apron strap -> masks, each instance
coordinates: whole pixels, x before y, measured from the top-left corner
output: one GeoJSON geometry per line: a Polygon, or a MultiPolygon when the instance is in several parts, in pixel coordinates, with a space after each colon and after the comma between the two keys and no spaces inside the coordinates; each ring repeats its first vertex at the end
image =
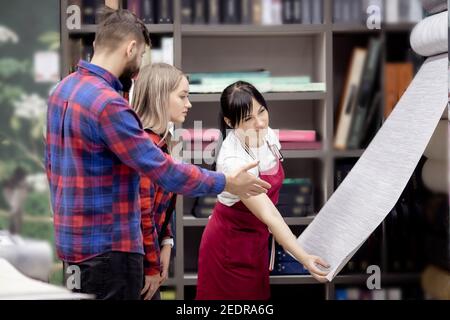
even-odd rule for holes
{"type": "Polygon", "coordinates": [[[274,269],[275,257],[275,240],[273,235],[271,235],[272,240],[271,247],[271,252],[269,266],[269,271],[272,271],[274,269]]]}

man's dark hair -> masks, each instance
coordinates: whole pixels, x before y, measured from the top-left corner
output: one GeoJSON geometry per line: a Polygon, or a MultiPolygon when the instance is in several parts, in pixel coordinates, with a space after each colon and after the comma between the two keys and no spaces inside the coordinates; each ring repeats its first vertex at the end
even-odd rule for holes
{"type": "Polygon", "coordinates": [[[99,22],[95,38],[95,47],[98,48],[116,49],[121,42],[128,39],[134,39],[140,44],[144,43],[150,47],[150,38],[149,33],[144,23],[133,13],[127,10],[122,9],[116,10],[109,8],[105,6],[99,9],[97,13],[97,18],[99,22]]]}

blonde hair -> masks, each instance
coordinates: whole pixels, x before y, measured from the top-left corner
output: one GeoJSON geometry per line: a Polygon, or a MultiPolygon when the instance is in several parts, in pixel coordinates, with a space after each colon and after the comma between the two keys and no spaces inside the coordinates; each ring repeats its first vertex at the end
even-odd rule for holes
{"type": "Polygon", "coordinates": [[[141,69],[137,80],[135,83],[132,100],[132,107],[139,117],[143,125],[144,129],[149,129],[162,137],[160,144],[164,139],[171,150],[171,136],[169,133],[169,123],[170,119],[168,107],[169,109],[170,94],[176,90],[185,74],[180,70],[173,66],[163,63],[156,63],[145,66],[141,69]]]}

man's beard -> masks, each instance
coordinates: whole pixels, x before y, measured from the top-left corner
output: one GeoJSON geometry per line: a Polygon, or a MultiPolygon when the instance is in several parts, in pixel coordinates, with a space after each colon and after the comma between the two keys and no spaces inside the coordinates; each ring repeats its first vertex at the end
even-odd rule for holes
{"type": "Polygon", "coordinates": [[[139,66],[138,66],[136,61],[132,61],[126,66],[122,74],[119,78],[119,79],[123,86],[123,90],[127,93],[130,89],[132,84],[132,79],[133,79],[138,75],[139,71],[139,66]]]}

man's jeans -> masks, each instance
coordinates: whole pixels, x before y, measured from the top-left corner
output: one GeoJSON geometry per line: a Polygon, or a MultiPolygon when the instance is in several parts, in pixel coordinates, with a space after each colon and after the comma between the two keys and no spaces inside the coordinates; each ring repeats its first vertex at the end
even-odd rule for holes
{"type": "Polygon", "coordinates": [[[108,299],[119,300],[138,300],[142,297],[140,293],[143,287],[144,272],[143,269],[143,255],[135,253],[115,252],[108,252],[83,262],[75,264],[69,262],[68,266],[75,265],[80,268],[81,274],[80,289],[73,289],[74,292],[90,294],[94,294],[96,299],[104,300],[108,299]]]}

